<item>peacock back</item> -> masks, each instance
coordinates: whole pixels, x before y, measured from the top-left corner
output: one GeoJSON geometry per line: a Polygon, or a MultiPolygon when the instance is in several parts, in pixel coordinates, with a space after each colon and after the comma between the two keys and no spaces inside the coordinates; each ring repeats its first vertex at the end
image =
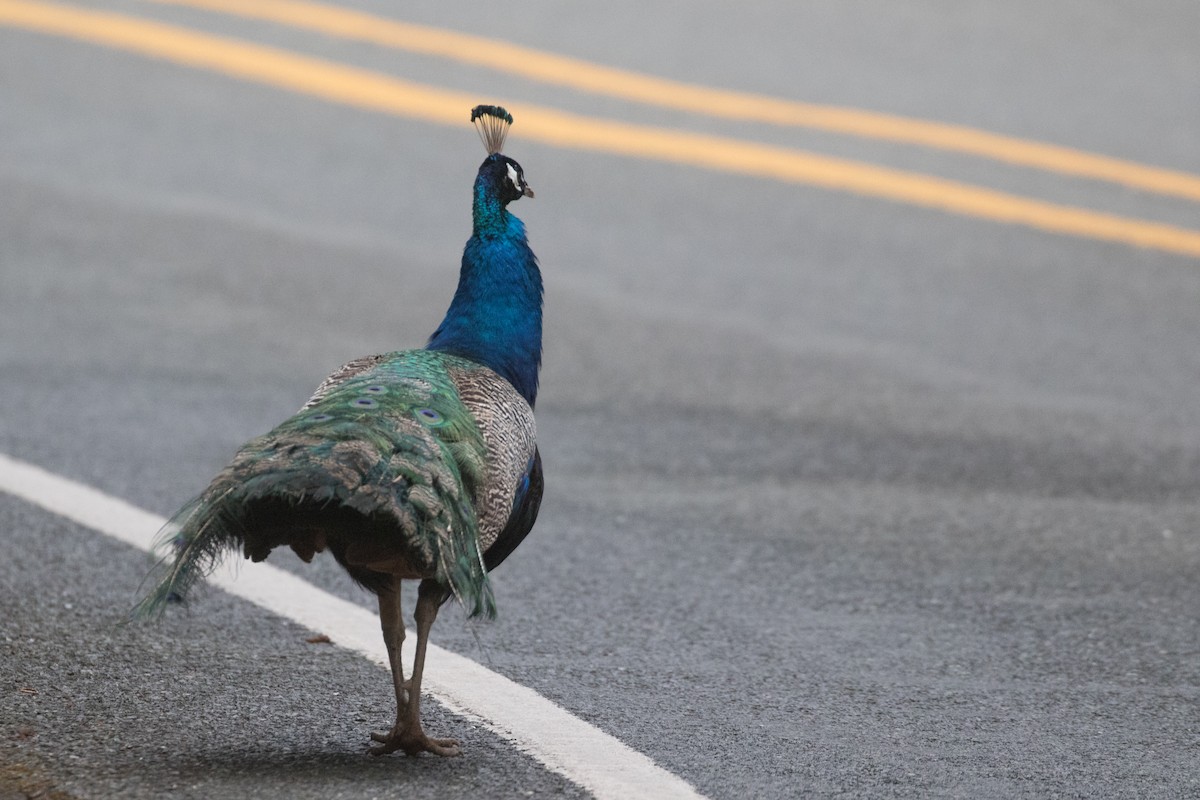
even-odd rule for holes
{"type": "Polygon", "coordinates": [[[409,350],[356,359],[330,375],[300,411],[264,435],[247,442],[198,498],[181,510],[163,532],[175,553],[173,571],[144,605],[151,609],[172,593],[180,596],[226,549],[240,547],[248,558],[262,561],[275,548],[286,544],[305,560],[328,548],[356,580],[369,588],[391,576],[437,579],[473,613],[494,616],[495,606],[482,555],[502,532],[512,512],[514,499],[536,453],[533,411],[511,384],[486,367],[460,357],[429,350],[409,350]]]}

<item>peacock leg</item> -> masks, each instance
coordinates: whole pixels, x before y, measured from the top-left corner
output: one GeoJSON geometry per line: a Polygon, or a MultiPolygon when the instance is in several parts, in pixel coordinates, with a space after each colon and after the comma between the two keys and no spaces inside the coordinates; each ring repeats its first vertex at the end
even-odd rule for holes
{"type": "MultiPolygon", "coordinates": [[[[401,655],[405,632],[401,604],[401,580],[394,577],[390,585],[378,593],[378,599],[381,627],[386,648],[388,653],[397,705],[396,723],[390,732],[370,734],[372,739],[379,742],[387,742],[396,736],[407,718],[406,713],[408,702],[408,684],[405,680],[401,655]]],[[[383,746],[371,747],[370,751],[374,756],[391,751],[383,746]]]]}
{"type": "Polygon", "coordinates": [[[423,731],[420,720],[420,691],[426,650],[431,627],[446,596],[446,590],[434,580],[426,579],[419,586],[415,617],[417,629],[417,643],[404,720],[398,716],[396,725],[387,736],[372,736],[382,743],[371,750],[374,755],[402,749],[410,756],[426,751],[442,756],[456,756],[461,754],[458,741],[454,739],[437,739],[429,737],[423,731]]]}

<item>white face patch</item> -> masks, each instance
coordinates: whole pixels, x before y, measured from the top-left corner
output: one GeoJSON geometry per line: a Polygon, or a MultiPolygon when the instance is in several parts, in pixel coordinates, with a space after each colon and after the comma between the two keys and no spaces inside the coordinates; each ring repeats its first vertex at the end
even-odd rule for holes
{"type": "Polygon", "coordinates": [[[507,165],[508,177],[513,186],[519,190],[523,189],[522,188],[518,173],[514,166],[511,163],[507,165]]]}

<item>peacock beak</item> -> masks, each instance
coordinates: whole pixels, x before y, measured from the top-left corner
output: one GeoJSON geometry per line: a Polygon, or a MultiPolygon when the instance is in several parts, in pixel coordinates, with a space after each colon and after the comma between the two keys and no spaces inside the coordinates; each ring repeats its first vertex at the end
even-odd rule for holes
{"type": "Polygon", "coordinates": [[[524,184],[523,187],[522,192],[525,197],[531,198],[531,199],[535,197],[534,191],[527,185],[529,184],[524,184]]]}

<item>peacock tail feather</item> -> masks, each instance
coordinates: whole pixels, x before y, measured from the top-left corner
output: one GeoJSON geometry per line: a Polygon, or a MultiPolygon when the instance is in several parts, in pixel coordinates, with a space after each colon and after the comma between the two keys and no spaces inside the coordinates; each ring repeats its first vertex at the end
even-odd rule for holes
{"type": "Polygon", "coordinates": [[[154,590],[135,608],[135,616],[155,615],[173,598],[183,600],[196,581],[211,572],[226,551],[241,548],[253,560],[263,560],[274,547],[287,544],[306,560],[327,546],[357,580],[368,584],[373,574],[409,572],[411,577],[434,577],[475,616],[495,617],[495,604],[480,548],[476,504],[488,474],[488,453],[481,430],[460,396],[452,374],[484,369],[472,361],[436,351],[410,350],[355,361],[328,379],[304,408],[271,431],[245,444],[204,492],[178,512],[159,533],[158,545],[165,572],[154,590]]]}

